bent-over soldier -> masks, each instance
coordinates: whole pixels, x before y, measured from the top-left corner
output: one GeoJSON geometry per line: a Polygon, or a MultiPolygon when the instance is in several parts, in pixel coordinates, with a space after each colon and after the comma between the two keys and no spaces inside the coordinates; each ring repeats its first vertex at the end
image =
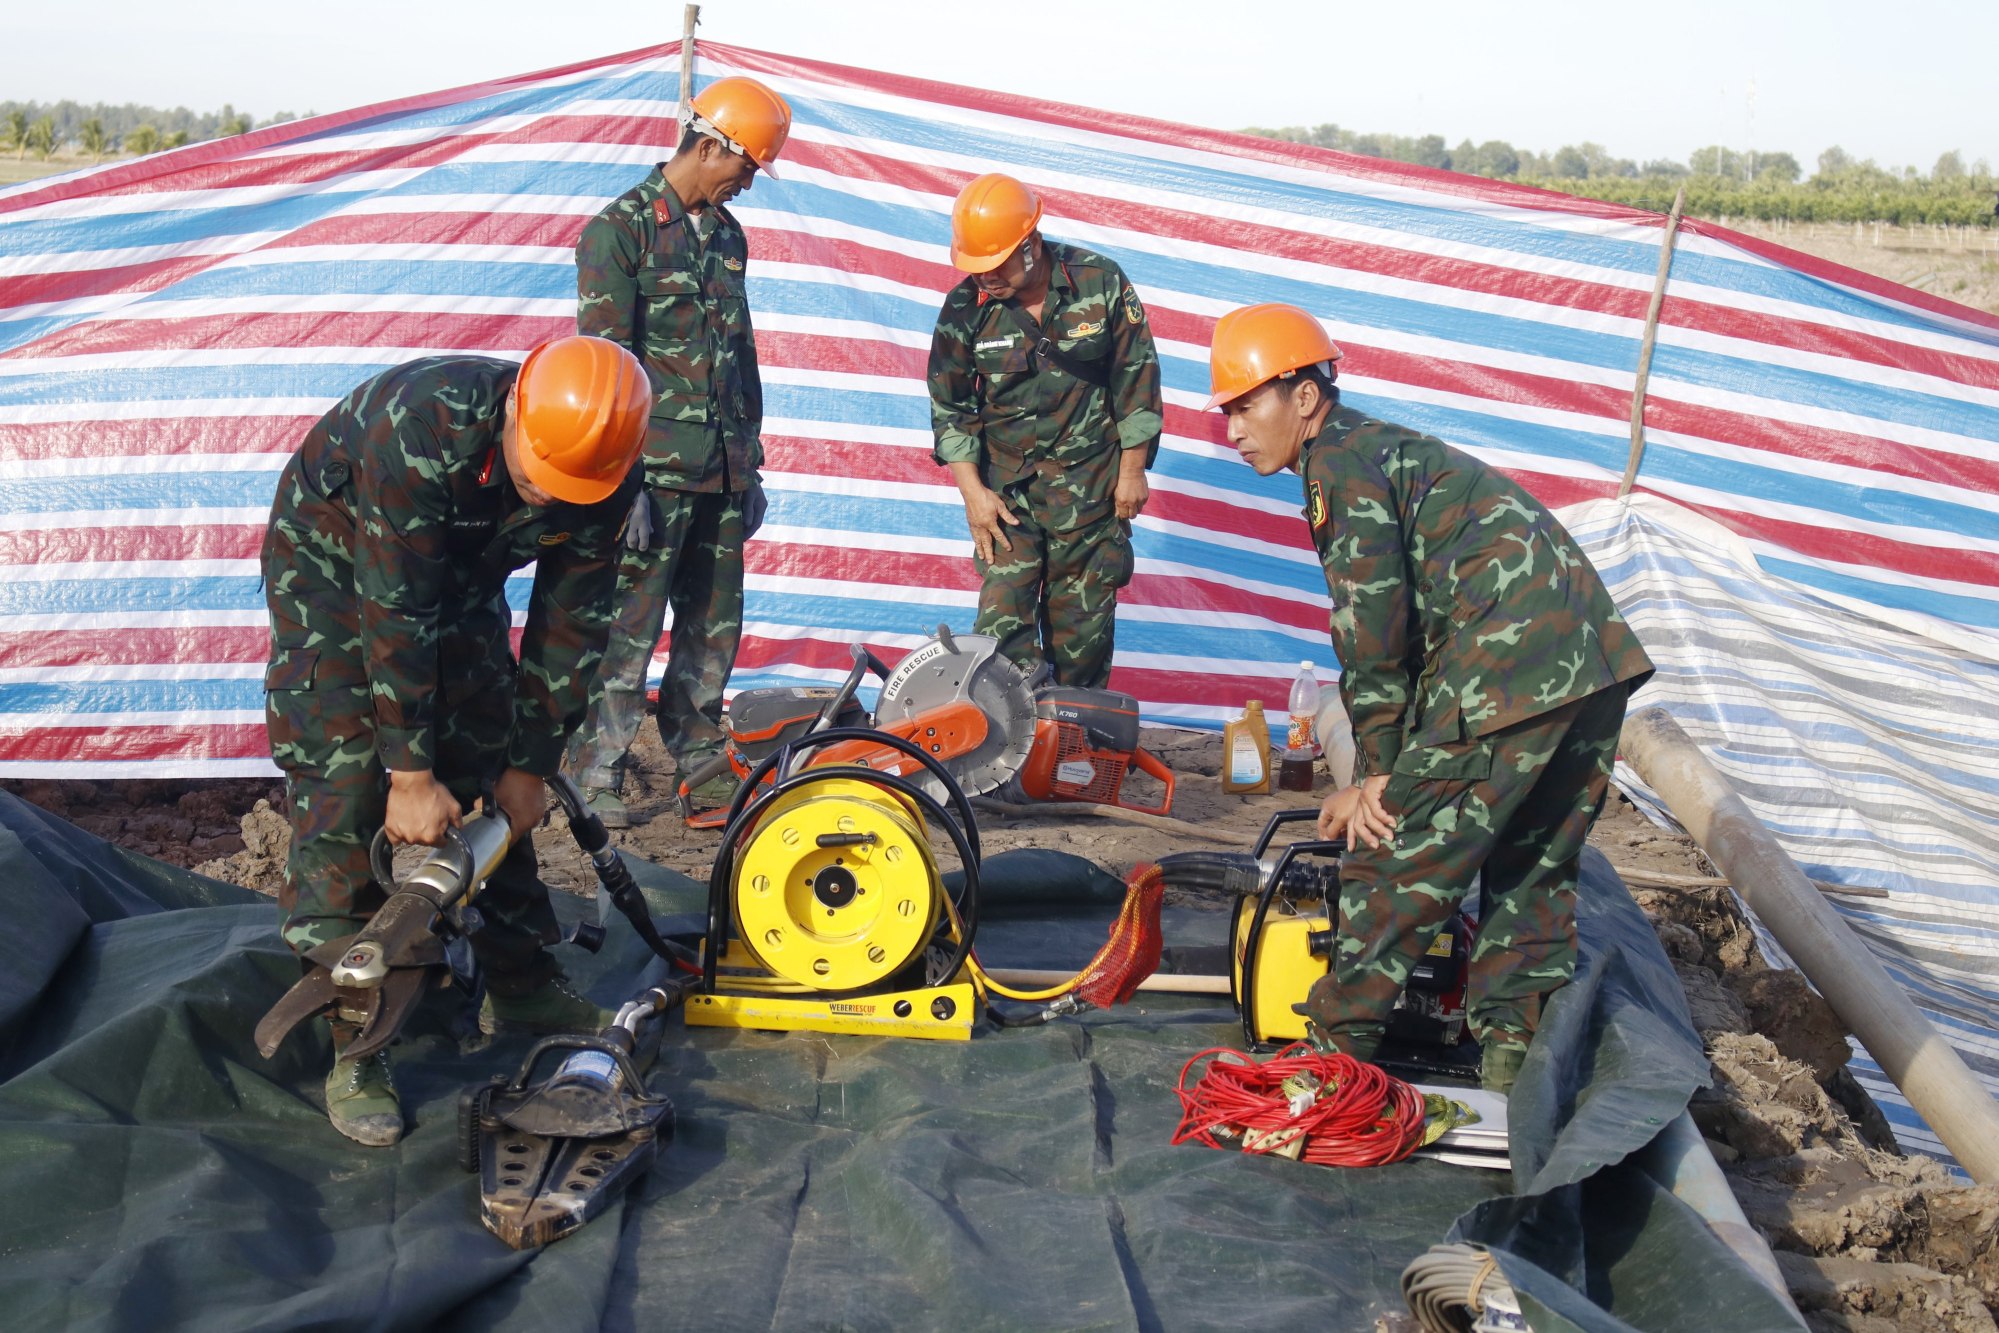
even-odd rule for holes
{"type": "MultiPolygon", "coordinates": [[[[484,926],[470,938],[488,985],[481,1026],[597,1031],[610,1015],[569,990],[547,947],[558,933],[527,832],[540,818],[568,736],[581,720],[612,617],[619,532],[637,483],[631,474],[651,394],[635,358],[604,340],[569,337],[538,346],[522,364],[475,356],[425,358],[385,371],[353,390],[312,428],[280,476],[261,559],[272,637],[265,689],[272,758],[286,774],[293,839],[281,899],[284,939],[301,956],[352,937],[385,900],[368,862],[373,835],[384,828],[391,843],[435,845],[482,796],[506,812],[518,839],[478,900],[484,926]],[[510,648],[507,576],[532,561],[536,570],[517,662],[510,648]]],[[[359,1062],[341,1055],[358,1026],[354,1015],[331,1019],[336,1062],[325,1086],[330,1120],[345,1135],[372,1146],[396,1142],[403,1124],[386,1050],[359,1062]]]]}
{"type": "Polygon", "coordinates": [[[1588,560],[1558,521],[1515,483],[1446,443],[1342,406],[1335,382],[1340,352],[1310,313],[1272,303],[1235,310],[1217,322],[1211,350],[1212,406],[1228,414],[1228,437],[1258,474],[1302,471],[1307,517],[1332,598],[1331,633],[1357,749],[1356,784],[1327,797],[1318,825],[1322,837],[1346,836],[1334,966],[1299,1006],[1328,1045],[1369,1059],[1412,968],[1483,871],[1482,914],[1471,958],[1469,1019],[1484,1048],[1484,1086],[1509,1092],[1549,995],[1570,980],[1575,962],[1574,900],[1581,849],[1604,800],[1628,693],[1649,678],[1653,667],[1588,560]]]}

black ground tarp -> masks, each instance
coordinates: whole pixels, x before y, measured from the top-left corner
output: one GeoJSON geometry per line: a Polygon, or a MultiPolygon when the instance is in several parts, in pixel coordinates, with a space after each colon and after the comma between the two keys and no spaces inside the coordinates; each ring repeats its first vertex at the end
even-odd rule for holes
{"type": "MultiPolygon", "coordinates": [[[[0,794],[0,1313],[4,1329],[1017,1329],[1365,1329],[1399,1304],[1398,1275],[1411,1256],[1454,1233],[1495,1247],[1539,1328],[1741,1330],[1786,1327],[1787,1318],[1690,1211],[1622,1161],[1679,1111],[1707,1070],[1669,965],[1606,863],[1591,857],[1581,911],[1582,975],[1554,1001],[1513,1103],[1515,1177],[1425,1162],[1350,1172],[1171,1145],[1178,1070],[1194,1052],[1241,1036],[1227,1008],[1172,997],[958,1044],[669,1028],[652,1081],[678,1103],[678,1136],[626,1203],[544,1252],[511,1252],[478,1224],[475,1181],[453,1163],[455,1096],[466,1084],[515,1067],[525,1042],[461,1051],[440,1012],[420,1014],[394,1056],[412,1132],[395,1150],[361,1149],[333,1133],[319,1108],[327,1048],[298,1034],[268,1063],[252,1049],[249,1029],[297,975],[268,899],[133,856],[0,794]]],[[[995,914],[980,935],[994,964],[1078,964],[1101,942],[1110,907],[1074,916],[995,914]]],[[[614,1004],[652,976],[650,957],[616,921],[603,954],[570,958],[571,970],[598,1000],[614,1004]]],[[[1218,943],[1220,913],[1171,911],[1169,944],[1218,943]]],[[[692,886],[668,872],[640,867],[664,914],[693,907],[692,886]]]]}

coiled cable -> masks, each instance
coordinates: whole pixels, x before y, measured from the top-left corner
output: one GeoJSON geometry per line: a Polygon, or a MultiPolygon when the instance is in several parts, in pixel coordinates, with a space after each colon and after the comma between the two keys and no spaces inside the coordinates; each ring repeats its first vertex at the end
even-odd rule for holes
{"type": "Polygon", "coordinates": [[[1302,1042],[1287,1046],[1264,1062],[1230,1048],[1213,1048],[1197,1054],[1184,1064],[1176,1090],[1184,1111],[1172,1141],[1261,1154],[1281,1154],[1319,1165],[1365,1167],[1398,1162],[1421,1145],[1425,1126],[1424,1098],[1413,1086],[1375,1066],[1341,1053],[1323,1054],[1302,1042]],[[1205,1060],[1206,1066],[1190,1088],[1189,1075],[1205,1060]]]}

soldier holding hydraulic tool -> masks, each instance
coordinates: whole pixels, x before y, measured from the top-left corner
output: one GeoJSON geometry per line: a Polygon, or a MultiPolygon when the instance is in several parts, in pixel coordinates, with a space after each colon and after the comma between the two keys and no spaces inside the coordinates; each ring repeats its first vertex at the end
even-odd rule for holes
{"type": "MultiPolygon", "coordinates": [[[[316,964],[328,966],[385,899],[370,870],[369,847],[378,828],[393,842],[437,845],[479,797],[505,810],[519,839],[478,901],[485,926],[471,937],[489,988],[481,1026],[597,1030],[609,1015],[569,990],[546,946],[558,937],[527,833],[545,811],[544,784],[583,713],[614,610],[619,535],[638,483],[631,473],[653,396],[632,354],[601,338],[566,337],[537,346],[521,364],[475,356],[425,358],[385,371],[353,390],[310,430],[280,477],[261,560],[273,638],[265,684],[271,754],[286,775],[293,839],[281,903],[286,943],[316,964]],[[517,662],[510,648],[506,578],[532,561],[536,570],[517,662]]],[[[403,1122],[385,1050],[363,1061],[341,1055],[365,1014],[332,1019],[336,1064],[326,1083],[329,1119],[345,1135],[372,1146],[396,1142],[403,1122]]]]}

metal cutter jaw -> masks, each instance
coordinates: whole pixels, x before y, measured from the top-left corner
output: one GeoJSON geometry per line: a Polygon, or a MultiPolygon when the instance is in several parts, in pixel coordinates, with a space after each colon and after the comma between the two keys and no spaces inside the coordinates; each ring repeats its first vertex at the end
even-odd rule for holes
{"type": "MultiPolygon", "coordinates": [[[[259,1022],[255,1035],[260,1052],[269,1059],[289,1032],[308,1017],[335,1010],[359,1024],[359,1033],[342,1054],[349,1058],[366,1058],[394,1041],[428,985],[448,985],[452,975],[445,939],[475,929],[476,913],[468,904],[507,853],[512,841],[511,825],[503,813],[492,811],[467,819],[461,828],[448,831],[445,844],[430,852],[356,935],[324,945],[306,954],[312,969],[259,1022]]],[[[379,832],[370,853],[378,882],[393,883],[386,839],[379,832]]]]}

